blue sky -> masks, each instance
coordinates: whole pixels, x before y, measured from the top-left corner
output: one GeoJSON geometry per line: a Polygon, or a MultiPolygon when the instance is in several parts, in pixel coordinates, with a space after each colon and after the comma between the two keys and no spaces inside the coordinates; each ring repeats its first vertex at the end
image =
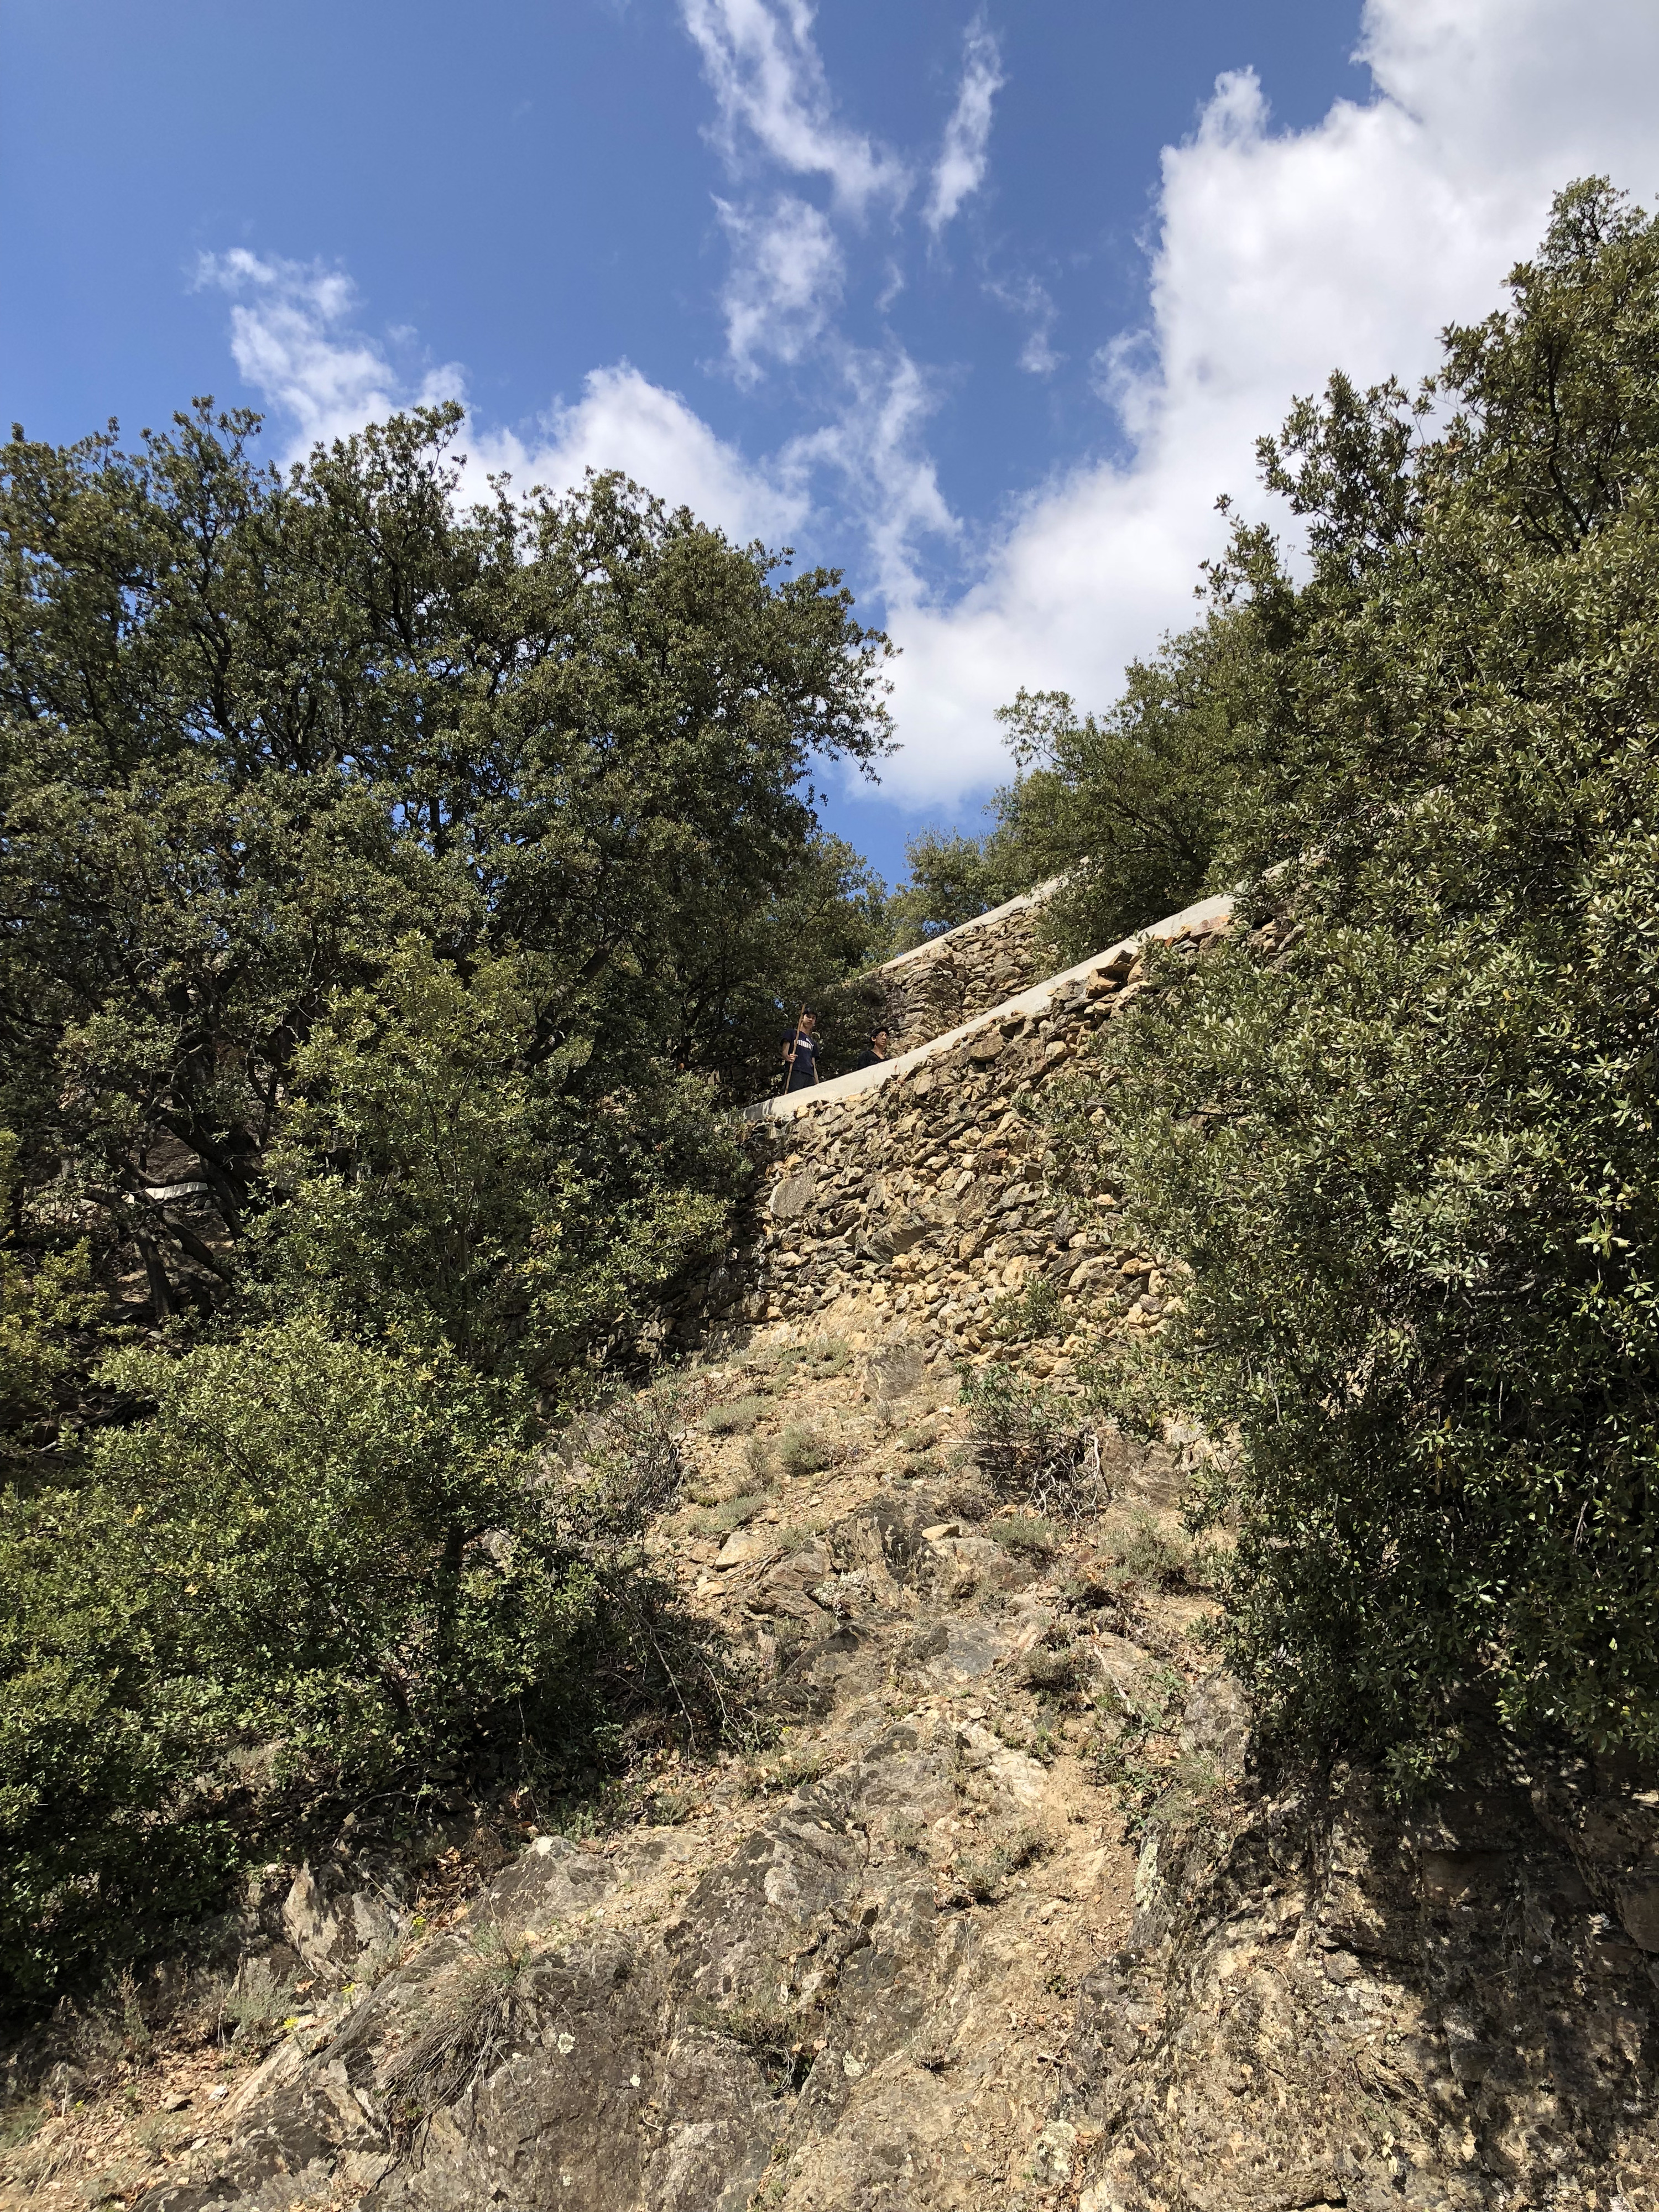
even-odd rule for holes
{"type": "Polygon", "coordinates": [[[527,482],[615,464],[728,526],[845,567],[864,611],[902,644],[895,700],[905,745],[875,798],[836,793],[832,817],[892,877],[919,821],[973,821],[1000,767],[993,708],[1024,682],[1109,702],[1124,660],[1189,617],[1196,563],[1216,543],[1215,493],[1251,494],[1250,440],[1338,362],[1363,376],[1428,367],[1439,325],[1493,304],[1502,269],[1536,236],[1551,189],[1584,168],[1607,169],[1651,202],[1659,178],[1659,13],[1645,0],[1378,0],[992,6],[745,0],[486,0],[465,11],[419,0],[11,0],[0,110],[0,401],[33,434],[70,439],[117,415],[132,433],[203,391],[264,407],[278,455],[424,393],[462,393],[473,411],[468,450],[527,482]]]}

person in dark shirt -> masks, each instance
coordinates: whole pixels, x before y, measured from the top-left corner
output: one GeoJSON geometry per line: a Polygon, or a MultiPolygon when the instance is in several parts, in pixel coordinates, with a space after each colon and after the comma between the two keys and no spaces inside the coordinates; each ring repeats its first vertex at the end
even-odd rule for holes
{"type": "Polygon", "coordinates": [[[785,1093],[819,1081],[817,1057],[820,1042],[816,1036],[816,1018],[811,1010],[803,1010],[797,1029],[783,1039],[782,1057],[786,1070],[783,1089],[785,1093]]]}
{"type": "Polygon", "coordinates": [[[890,1056],[890,1032],[884,1024],[871,1033],[867,1050],[856,1064],[860,1068],[885,1062],[890,1056]]]}

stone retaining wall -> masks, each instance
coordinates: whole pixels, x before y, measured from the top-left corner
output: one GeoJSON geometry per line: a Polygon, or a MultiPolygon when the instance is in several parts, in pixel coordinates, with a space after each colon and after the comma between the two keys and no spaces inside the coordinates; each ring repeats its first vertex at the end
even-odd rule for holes
{"type": "MultiPolygon", "coordinates": [[[[898,1345],[921,1363],[993,1356],[997,1303],[1045,1274],[1072,1295],[1058,1329],[1021,1357],[1024,1368],[1064,1377],[1089,1334],[1154,1327],[1168,1289],[1154,1261],[1123,1244],[1107,1201],[1070,1211],[1046,1191],[1032,1147],[1037,1133],[1020,1103],[1067,1073],[1096,1031],[1133,1002],[1141,988],[1140,938],[1127,940],[885,1066],[869,1068],[751,1109],[757,1187],[727,1259],[685,1293],[665,1317],[670,1340],[689,1348],[715,1328],[773,1324],[797,1334],[804,1319],[869,1355],[898,1345]]],[[[1144,933],[1170,939],[1194,957],[1230,928],[1230,901],[1209,900],[1144,933]]]]}
{"type": "Polygon", "coordinates": [[[880,987],[881,1015],[893,1034],[893,1051],[906,1052],[994,1007],[1041,980],[1047,963],[1036,936],[1036,913],[1060,881],[1056,879],[900,955],[872,972],[870,980],[880,987]]]}

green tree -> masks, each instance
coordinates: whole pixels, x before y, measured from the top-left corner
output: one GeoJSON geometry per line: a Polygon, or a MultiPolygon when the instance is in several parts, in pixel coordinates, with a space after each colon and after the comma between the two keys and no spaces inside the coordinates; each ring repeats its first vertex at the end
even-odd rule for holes
{"type": "Polygon", "coordinates": [[[0,1498],[0,1964],[34,1996],[204,1905],[246,1852],[294,1840],[302,1807],[416,1789],[436,1768],[486,1775],[509,1724],[544,1766],[605,1671],[592,1643],[630,1583],[630,1509],[598,1499],[578,1527],[543,1455],[549,1416],[570,1406],[678,1271],[718,1249],[745,1170],[725,1117],[775,1054],[780,991],[830,991],[865,958],[879,921],[876,886],[817,823],[809,775],[825,758],[871,765],[888,743],[879,636],[855,624],[838,577],[726,539],[614,476],[572,492],[460,504],[452,408],[373,427],[281,478],[253,462],[254,418],[200,406],[131,455],[107,434],[63,450],[13,437],[0,464],[0,1109],[12,1233],[0,1256],[0,1412],[12,1479],[0,1498]]]}
{"type": "Polygon", "coordinates": [[[90,1480],[0,1498],[0,1834],[6,1871],[0,1899],[0,1968],[15,1995],[47,1994],[78,1966],[156,1938],[210,1903],[230,1869],[295,1812],[284,1786],[350,1802],[477,1752],[557,1735],[575,1698],[565,1660],[596,1615],[601,1573],[542,1473],[522,1419],[452,1355],[398,1356],[342,1342],[309,1318],[204,1345],[183,1360],[131,1350],[111,1363],[111,1384],[155,1406],[152,1419],[97,1439],[90,1480]]]}
{"type": "Polygon", "coordinates": [[[524,1074],[558,1063],[562,1091],[589,1104],[638,1091],[646,1062],[706,1074],[739,1097],[755,1079],[769,975],[828,988],[860,950],[866,895],[823,843],[803,777],[820,757],[871,763],[888,741],[878,635],[859,629],[835,574],[779,575],[780,556],[741,547],[611,476],[571,493],[459,507],[452,408],[403,417],[339,443],[282,482],[252,460],[255,419],[203,406],[130,456],[108,434],[64,450],[15,439],[0,459],[0,881],[12,926],[0,940],[0,1110],[20,1135],[26,1232],[43,1194],[88,1224],[94,1272],[112,1287],[139,1274],[149,1319],[223,1304],[250,1224],[273,1202],[266,1158],[278,1139],[293,1058],[338,994],[374,991],[395,947],[419,936],[465,984],[479,962],[519,955],[535,1004],[514,1044],[524,1074]],[[817,912],[803,936],[798,897],[810,879],[817,912]],[[733,945],[757,983],[733,980],[733,945]]]}
{"type": "Polygon", "coordinates": [[[1249,773],[1251,728],[1261,678],[1261,660],[1254,629],[1230,612],[1218,611],[1206,623],[1169,642],[1155,659],[1130,665],[1121,697],[1107,715],[1078,717],[1068,694],[1023,692],[999,716],[1007,729],[1017,775],[995,799],[1001,838],[1021,856],[1021,872],[1029,880],[1066,879],[1044,908],[1043,925],[1059,958],[1069,964],[1194,902],[1207,887],[1241,776],[1249,773]]]}
{"type": "Polygon", "coordinates": [[[971,920],[1030,889],[1034,881],[1025,854],[998,827],[981,838],[964,833],[927,830],[907,842],[908,878],[887,901],[891,952],[905,951],[971,920]]]}
{"type": "Polygon", "coordinates": [[[267,1164],[279,1196],[253,1230],[254,1300],[294,1314],[322,1313],[339,1336],[373,1335],[400,1347],[456,1354],[477,1373],[515,1378],[559,1401],[584,1352],[643,1318],[653,1297],[684,1267],[719,1249],[743,1171],[739,1151],[710,1116],[708,1078],[676,1074],[652,1059],[600,1100],[568,1083],[590,1047],[585,1039],[545,1058],[534,1051],[538,963],[523,955],[481,957],[465,981],[416,937],[392,950],[375,988],[337,995],[295,1053],[288,1072],[290,1101],[267,1164]]]}
{"type": "Polygon", "coordinates": [[[1309,529],[1310,573],[1297,584],[1263,532],[1241,530],[1222,579],[1267,662],[1251,756],[1217,866],[1245,882],[1243,920],[1276,928],[1187,972],[1168,962],[1162,1001],[1111,1032],[1112,1130],[1095,1170],[1118,1177],[1146,1236],[1194,1276],[1147,1387],[1178,1392],[1238,1454],[1216,1494],[1242,1511],[1234,1645],[1280,1726],[1307,1739],[1389,1747],[1402,1770],[1434,1763],[1475,1705],[1597,1744],[1659,1748],[1659,1178],[1656,1177],[1654,1011],[1659,998],[1659,228],[1596,180],[1562,194],[1540,253],[1511,272],[1507,309],[1446,337],[1444,368],[1421,399],[1334,379],[1322,404],[1302,403],[1263,459],[1309,529]]]}

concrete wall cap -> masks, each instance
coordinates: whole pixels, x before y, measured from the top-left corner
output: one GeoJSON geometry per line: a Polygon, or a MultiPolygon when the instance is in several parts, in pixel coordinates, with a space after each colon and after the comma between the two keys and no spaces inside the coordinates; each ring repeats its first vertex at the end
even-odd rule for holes
{"type": "MultiPolygon", "coordinates": [[[[999,1030],[1013,1018],[1040,1015],[1057,998],[1151,939],[1171,939],[1200,933],[1231,915],[1234,902],[1231,895],[1220,894],[1196,903],[1128,937],[947,1032],[894,1058],[827,1080],[801,1091],[763,1099],[746,1108],[744,1119],[750,1124],[769,1120],[789,1120],[812,1110],[848,1103],[921,1066],[988,1030],[999,1030]]],[[[1040,900],[1054,886],[1048,885],[995,911],[998,915],[1040,900]]],[[[961,927],[974,929],[995,917],[988,915],[961,927]]],[[[924,952],[945,941],[939,937],[917,951],[924,952]]]]}

